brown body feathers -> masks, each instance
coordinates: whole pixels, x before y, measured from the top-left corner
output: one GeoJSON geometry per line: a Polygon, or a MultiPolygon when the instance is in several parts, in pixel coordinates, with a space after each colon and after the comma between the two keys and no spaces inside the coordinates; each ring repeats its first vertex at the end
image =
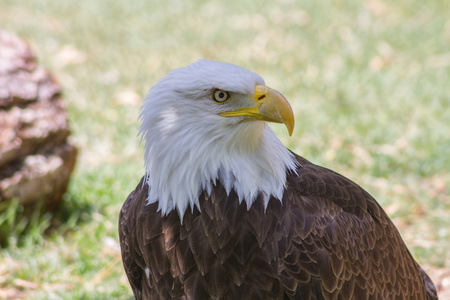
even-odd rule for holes
{"type": "Polygon", "coordinates": [[[271,198],[265,211],[262,199],[258,198],[248,211],[245,202],[239,203],[238,198],[232,190],[229,196],[218,181],[210,195],[202,192],[200,200],[201,211],[187,209],[182,225],[175,209],[164,217],[157,210],[157,203],[147,205],[148,187],[141,181],[125,202],[120,215],[119,230],[124,267],[136,298],[141,299],[438,299],[434,285],[409,252],[396,228],[376,201],[355,183],[332,171],[315,165],[296,155],[300,165],[296,174],[289,172],[287,176],[286,187],[282,201],[271,198]]]}

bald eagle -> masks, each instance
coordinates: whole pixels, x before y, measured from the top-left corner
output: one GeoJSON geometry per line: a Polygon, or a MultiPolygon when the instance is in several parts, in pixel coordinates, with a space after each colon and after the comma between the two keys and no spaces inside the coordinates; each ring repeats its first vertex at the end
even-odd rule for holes
{"type": "Polygon", "coordinates": [[[436,290],[431,280],[411,255],[396,228],[375,199],[359,186],[342,175],[314,164],[287,150],[266,122],[284,123],[291,135],[294,127],[294,114],[287,100],[279,92],[266,86],[263,79],[255,73],[228,63],[202,60],[185,67],[172,71],[150,90],[142,107],[140,135],[145,142],[145,175],[123,205],[119,219],[119,233],[123,264],[136,299],[437,299],[436,290]]]}

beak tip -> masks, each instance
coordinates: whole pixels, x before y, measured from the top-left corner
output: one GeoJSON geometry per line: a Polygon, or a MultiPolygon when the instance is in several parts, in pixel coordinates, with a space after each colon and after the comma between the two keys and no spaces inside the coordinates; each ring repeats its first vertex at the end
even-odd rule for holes
{"type": "Polygon", "coordinates": [[[292,136],[294,128],[294,125],[289,123],[290,124],[285,124],[286,127],[288,131],[290,137],[291,136],[292,136]]]}

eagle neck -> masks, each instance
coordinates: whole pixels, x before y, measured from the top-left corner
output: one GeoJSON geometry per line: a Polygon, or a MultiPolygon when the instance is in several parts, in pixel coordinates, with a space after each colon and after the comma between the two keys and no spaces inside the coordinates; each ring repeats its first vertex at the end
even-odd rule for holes
{"type": "Polygon", "coordinates": [[[145,152],[146,160],[146,181],[149,187],[148,204],[157,202],[161,214],[167,214],[174,209],[178,211],[181,221],[188,207],[192,210],[196,207],[200,210],[199,196],[204,191],[208,196],[219,181],[225,188],[228,195],[234,190],[240,202],[244,201],[249,209],[258,196],[262,196],[266,206],[271,196],[281,201],[286,183],[286,171],[296,169],[296,161],[292,154],[281,142],[265,122],[243,122],[225,130],[218,130],[214,127],[200,126],[194,129],[191,127],[188,132],[180,128],[163,137],[153,136],[147,132],[145,136],[146,142],[145,152]],[[202,141],[191,137],[203,137],[202,141]]]}

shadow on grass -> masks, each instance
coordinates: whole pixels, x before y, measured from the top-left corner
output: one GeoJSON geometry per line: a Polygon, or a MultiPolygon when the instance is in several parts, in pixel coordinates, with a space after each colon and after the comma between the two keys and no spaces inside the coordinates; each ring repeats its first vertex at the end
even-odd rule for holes
{"type": "Polygon", "coordinates": [[[2,203],[0,210],[0,247],[5,248],[9,246],[14,246],[19,247],[32,244],[38,244],[42,242],[44,238],[52,234],[64,235],[74,230],[80,225],[89,221],[91,214],[95,209],[91,203],[79,201],[68,192],[63,198],[60,204],[55,207],[48,207],[43,199],[32,204],[26,205],[20,203],[16,200],[12,200],[2,203]]]}

